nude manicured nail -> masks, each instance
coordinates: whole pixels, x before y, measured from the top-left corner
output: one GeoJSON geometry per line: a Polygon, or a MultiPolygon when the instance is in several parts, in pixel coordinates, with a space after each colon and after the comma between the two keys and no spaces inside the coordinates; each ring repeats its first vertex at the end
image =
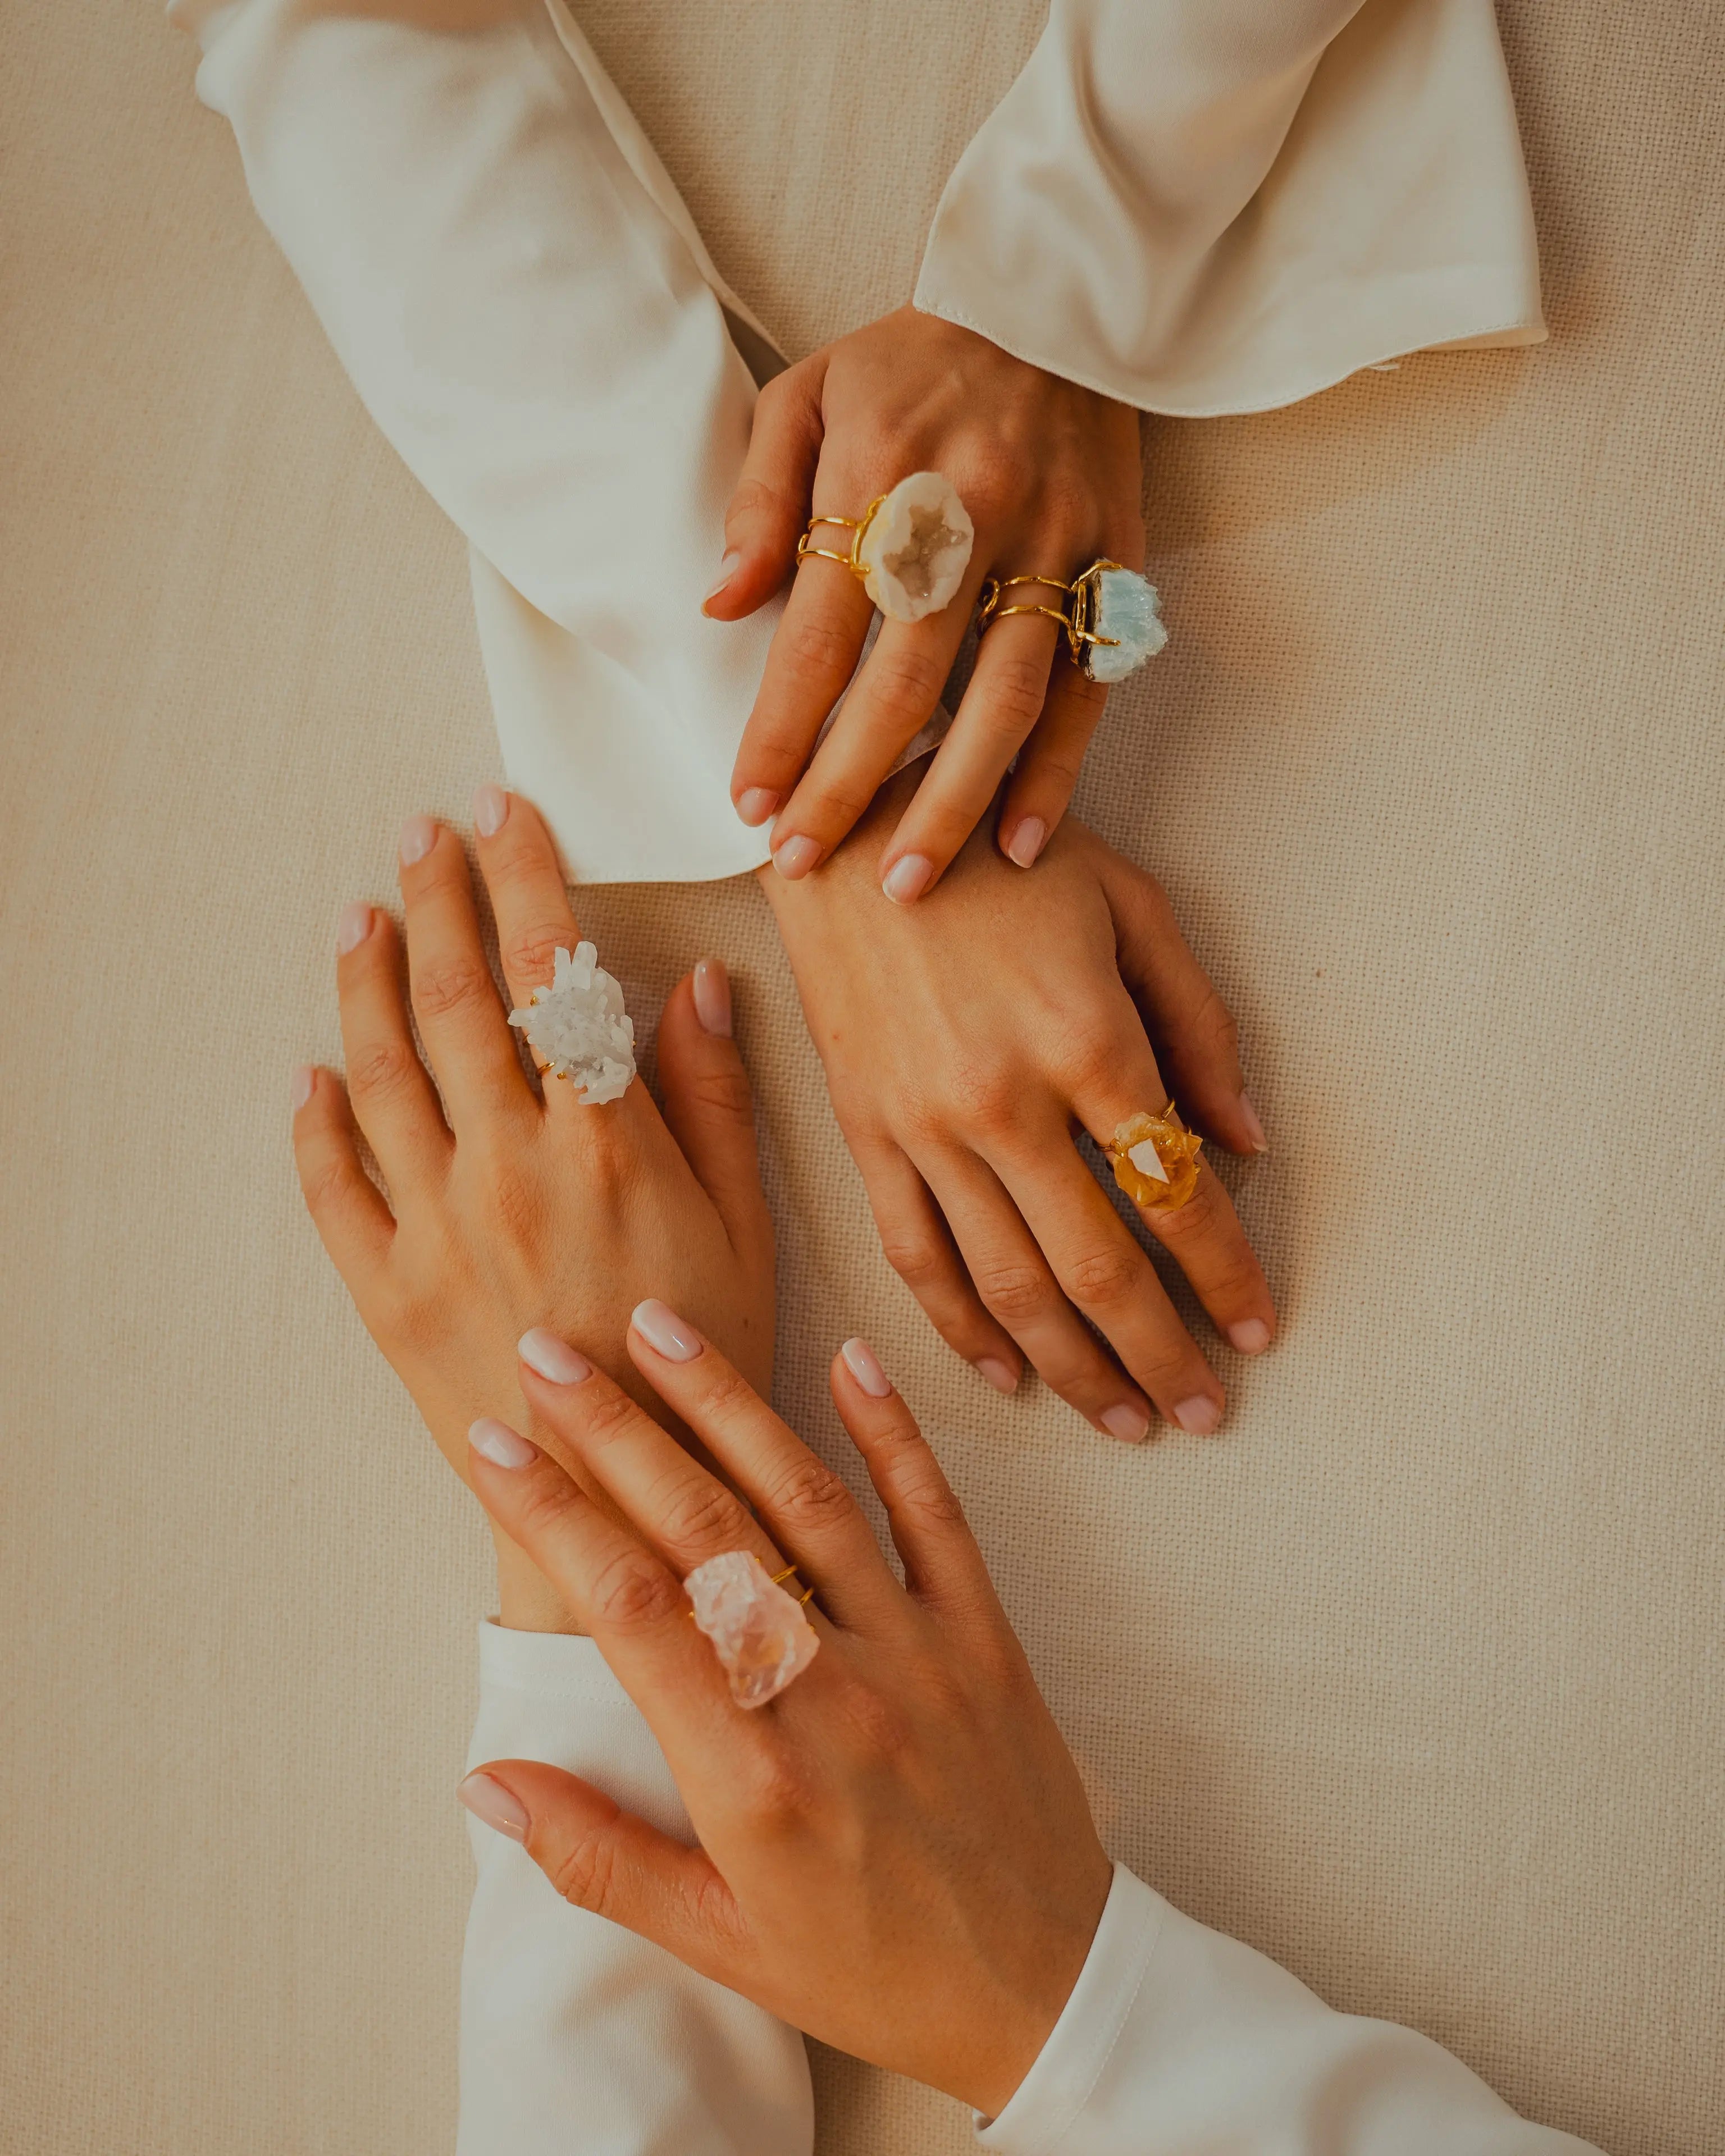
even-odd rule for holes
{"type": "Polygon", "coordinates": [[[726,968],[716,959],[702,959],[695,968],[693,978],[693,998],[697,1018],[704,1031],[713,1036],[729,1038],[732,1035],[732,1010],[731,990],[726,968]]]}
{"type": "Polygon", "coordinates": [[[1111,1435],[1122,1441],[1135,1444],[1143,1440],[1150,1427],[1150,1417],[1147,1409],[1136,1403],[1124,1402],[1103,1411],[1098,1419],[1104,1428],[1111,1435]]]}
{"type": "Polygon", "coordinates": [[[431,817],[423,814],[415,814],[408,818],[402,829],[399,843],[399,854],[402,863],[406,865],[415,865],[429,852],[435,843],[437,827],[431,817]]]}
{"type": "Polygon", "coordinates": [[[726,588],[733,577],[741,557],[737,550],[728,550],[721,558],[717,580],[706,594],[703,603],[704,607],[721,594],[726,588]]]}
{"type": "Polygon", "coordinates": [[[691,1327],[660,1300],[649,1299],[637,1306],[631,1315],[631,1325],[660,1355],[678,1363],[695,1359],[702,1351],[703,1342],[691,1327]]]}
{"type": "Polygon", "coordinates": [[[1016,827],[1005,849],[1007,857],[1017,865],[1026,869],[1034,864],[1047,839],[1048,828],[1045,821],[1038,818],[1031,817],[1022,819],[1016,827]]]}
{"type": "Polygon", "coordinates": [[[346,955],[357,947],[370,933],[372,924],[373,909],[368,903],[355,901],[345,907],[338,918],[337,941],[338,955],[346,955]]]}
{"type": "Polygon", "coordinates": [[[753,828],[765,823],[775,812],[781,797],[774,791],[757,787],[746,789],[738,798],[736,805],[737,815],[746,825],[753,828]]]}
{"type": "Polygon", "coordinates": [[[881,887],[885,895],[896,903],[906,904],[917,899],[927,886],[934,874],[934,865],[930,858],[916,854],[902,856],[884,876],[881,887]]]}
{"type": "Polygon", "coordinates": [[[997,1391],[1009,1395],[1015,1392],[1020,1381],[1019,1374],[1003,1359],[992,1357],[977,1358],[974,1367],[997,1391]]]}
{"type": "Polygon", "coordinates": [[[519,1358],[547,1382],[569,1387],[584,1382],[592,1373],[592,1363],[557,1336],[546,1328],[534,1327],[523,1333],[517,1343],[519,1358]]]}
{"type": "Polygon", "coordinates": [[[505,1424],[493,1418],[482,1418],[471,1424],[468,1435],[471,1448],[500,1467],[514,1470],[525,1467],[538,1456],[537,1448],[505,1424]]]}
{"type": "Polygon", "coordinates": [[[1173,1411],[1174,1419],[1181,1429],[1193,1434],[1208,1435],[1216,1430],[1222,1419],[1223,1410],[1219,1403],[1208,1396],[1195,1396],[1177,1404],[1173,1411]]]}
{"type": "Polygon", "coordinates": [[[893,1388],[880,1363],[867,1342],[859,1337],[853,1337],[841,1345],[840,1355],[850,1373],[865,1393],[875,1399],[885,1399],[891,1394],[893,1388]]]}
{"type": "Polygon", "coordinates": [[[293,1072],[291,1086],[292,1108],[295,1113],[304,1106],[311,1098],[316,1082],[316,1070],[312,1066],[300,1065],[293,1072]]]}
{"type": "Polygon", "coordinates": [[[790,880],[798,880],[814,868],[820,859],[822,850],[818,842],[805,835],[797,835],[785,841],[773,854],[774,865],[781,875],[790,880]]]}
{"type": "Polygon", "coordinates": [[[1253,1318],[1240,1322],[1228,1327],[1228,1338],[1237,1352],[1245,1355],[1256,1355],[1264,1352],[1270,1344],[1271,1335],[1268,1325],[1261,1319],[1253,1318]]]}
{"type": "Polygon", "coordinates": [[[1260,1121],[1248,1096],[1242,1091],[1238,1098],[1238,1110],[1255,1152],[1266,1154],[1270,1149],[1268,1140],[1260,1121]]]}
{"type": "Polygon", "coordinates": [[[503,788],[493,783],[486,783],[477,789],[474,800],[474,819],[476,829],[481,836],[490,837],[501,829],[509,814],[509,797],[503,788]]]}
{"type": "Polygon", "coordinates": [[[457,1796],[465,1807],[485,1824],[518,1842],[525,1842],[531,1824],[529,1815],[512,1793],[481,1770],[469,1774],[458,1787],[457,1796]]]}

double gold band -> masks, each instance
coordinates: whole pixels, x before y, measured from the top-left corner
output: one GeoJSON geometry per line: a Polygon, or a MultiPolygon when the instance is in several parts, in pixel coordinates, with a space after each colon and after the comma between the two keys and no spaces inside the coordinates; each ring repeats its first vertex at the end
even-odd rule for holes
{"type": "Polygon", "coordinates": [[[855,519],[836,516],[812,516],[795,549],[798,562],[812,557],[830,560],[847,567],[860,580],[865,580],[868,572],[860,557],[860,550],[871,522],[887,496],[882,493],[869,504],[860,518],[855,519]],[[849,551],[844,552],[811,543],[816,526],[826,524],[850,531],[853,534],[849,551]]]}
{"type": "Polygon", "coordinates": [[[1119,639],[1097,634],[1091,626],[1097,613],[1099,578],[1104,572],[1121,570],[1125,566],[1109,558],[1098,558],[1069,583],[1055,577],[1029,574],[999,578],[992,576],[984,580],[979,596],[979,634],[995,621],[1009,615],[1040,615],[1057,621],[1064,629],[1073,663],[1083,666],[1086,648],[1096,646],[1117,647],[1119,639]],[[1070,602],[1070,609],[1038,604],[1000,604],[1003,593],[1014,587],[1041,586],[1064,594],[1070,602]]]}
{"type": "MultiPolygon", "coordinates": [[[[771,1584],[780,1585],[796,1576],[798,1568],[794,1563],[787,1567],[778,1574],[771,1576],[771,1584]]],[[[812,1599],[815,1589],[810,1586],[799,1596],[795,1598],[800,1604],[806,1604],[812,1599]]]]}

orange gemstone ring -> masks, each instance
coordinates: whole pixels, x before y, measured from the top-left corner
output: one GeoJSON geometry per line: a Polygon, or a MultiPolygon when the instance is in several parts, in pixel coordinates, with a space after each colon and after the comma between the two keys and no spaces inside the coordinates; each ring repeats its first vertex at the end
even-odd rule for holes
{"type": "Polygon", "coordinates": [[[1170,1213],[1182,1209],[1194,1194],[1199,1178],[1199,1156],[1203,1141],[1184,1126],[1171,1101],[1158,1116],[1141,1111],[1124,1120],[1117,1127],[1105,1149],[1117,1184],[1140,1208],[1170,1213]]]}

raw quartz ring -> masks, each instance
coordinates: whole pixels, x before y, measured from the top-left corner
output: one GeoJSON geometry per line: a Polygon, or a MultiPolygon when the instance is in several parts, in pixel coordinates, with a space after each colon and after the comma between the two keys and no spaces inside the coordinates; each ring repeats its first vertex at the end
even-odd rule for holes
{"type": "Polygon", "coordinates": [[[812,556],[839,562],[858,577],[877,609],[889,619],[911,624],[944,608],[956,595],[969,562],[974,536],[973,525],[956,490],[940,473],[927,471],[911,474],[870,504],[859,519],[826,515],[812,516],[796,550],[799,562],[812,556]],[[846,552],[813,544],[815,528],[824,524],[848,530],[853,536],[846,552]]]}
{"type": "Polygon", "coordinates": [[[993,621],[1011,614],[1042,614],[1058,621],[1065,630],[1071,658],[1090,680],[1108,685],[1126,679],[1166,646],[1168,631],[1160,617],[1158,593],[1142,576],[1111,560],[1101,557],[1069,584],[1052,577],[1026,575],[985,580],[980,596],[980,629],[986,630],[993,621]],[[999,603],[1009,588],[1034,585],[1062,594],[1070,601],[1070,609],[1045,603],[999,603]]]}
{"type": "Polygon", "coordinates": [[[806,1594],[799,1601],[779,1584],[794,1572],[794,1567],[773,1578],[752,1553],[730,1552],[708,1559],[684,1580],[696,1625],[710,1640],[726,1674],[732,1698],[740,1707],[755,1709],[778,1696],[806,1669],[819,1650],[819,1640],[805,1613],[806,1594]]]}
{"type": "Polygon", "coordinates": [[[572,954],[561,947],[556,950],[552,985],[534,991],[526,1005],[509,1013],[509,1024],[523,1032],[543,1075],[554,1075],[573,1083],[584,1105],[598,1105],[620,1098],[636,1074],[633,1023],[625,1012],[621,988],[615,978],[598,966],[596,945],[582,940],[572,954]]]}
{"type": "Polygon", "coordinates": [[[1197,1187],[1201,1138],[1186,1129],[1171,1101],[1158,1116],[1142,1111],[1122,1122],[1105,1150],[1112,1167],[1117,1183],[1137,1204],[1147,1209],[1170,1212],[1180,1209],[1192,1197],[1197,1187]]]}

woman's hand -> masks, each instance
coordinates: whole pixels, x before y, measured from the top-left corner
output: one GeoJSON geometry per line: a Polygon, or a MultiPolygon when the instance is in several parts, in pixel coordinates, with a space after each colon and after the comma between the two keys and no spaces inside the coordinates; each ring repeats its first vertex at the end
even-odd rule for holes
{"type": "MultiPolygon", "coordinates": [[[[1189,1123],[1235,1152],[1262,1150],[1264,1135],[1244,1091],[1232,1019],[1179,934],[1162,889],[1072,819],[1055,834],[1035,878],[1018,877],[979,834],[968,843],[934,898],[913,909],[892,907],[875,891],[869,863],[875,831],[891,824],[912,778],[896,778],[823,876],[790,885],[762,870],[839,1120],[866,1185],[886,1254],[947,1341],[1002,1390],[1012,1390],[1027,1356],[1050,1384],[1098,1428],[1129,1440],[1146,1435],[1151,1399],[1167,1420],[1190,1431],[1212,1431],[1223,1417],[1224,1391],[1130,1233],[1074,1147],[1075,1127],[1103,1143],[1134,1111],[1159,1111],[1171,1092],[1189,1123]]],[[[1237,1352],[1253,1355],[1271,1344],[1276,1317],[1267,1286],[1221,1183],[1204,1165],[1195,1196],[1178,1213],[1144,1211],[1145,1225],[1175,1256],[1214,1322],[1237,1352]]]]}
{"type": "MultiPolygon", "coordinates": [[[[629,1311],[649,1288],[675,1294],[759,1387],[770,1383],[773,1324],[773,1233],[758,1178],[749,1086],[731,1034],[730,993],[722,968],[708,960],[673,992],[660,1023],[658,1060],[665,1120],[639,1079],[619,1101],[589,1107],[556,1078],[540,1093],[527,1075],[487,963],[463,849],[453,831],[415,815],[403,831],[399,872],[406,925],[406,995],[401,941],[387,912],[365,903],[348,906],[339,926],[337,974],[347,1086],[329,1071],[302,1070],[296,1084],[295,1150],[306,1204],[371,1335],[403,1379],[447,1458],[465,1476],[468,1427],[476,1415],[521,1413],[512,1341],[525,1327],[541,1323],[604,1341],[620,1340],[629,1311]],[[387,1202],[361,1165],[361,1133],[388,1184],[387,1202]],[[415,1050],[408,997],[431,1069],[415,1050]]],[[[556,947],[573,948],[579,937],[550,837],[531,804],[488,786],[475,801],[476,843],[510,993],[521,1004],[550,978],[556,947]]],[[[562,1629],[567,1620],[520,1555],[500,1543],[504,1621],[521,1629],[562,1629]]],[[[619,1355],[619,1371],[648,1395],[619,1355]]]]}
{"type": "MultiPolygon", "coordinates": [[[[907,744],[933,715],[986,576],[1045,575],[1065,583],[1101,556],[1142,569],[1143,550],[1137,414],[1132,409],[1018,360],[978,334],[907,306],[819,352],[767,384],[757,403],[750,451],[726,517],[727,557],[706,611],[721,620],[746,616],[796,577],[734,767],[732,796],[747,824],[774,816],[772,854],[786,877],[803,876],[845,839],[907,744]],[[913,625],[886,621],[829,737],[815,752],[815,737],[855,669],[875,609],[858,581],[845,566],[814,557],[796,563],[796,543],[814,513],[856,518],[875,497],[917,470],[939,470],[956,486],[976,526],[974,551],[960,593],[944,610],[913,625]]],[[[891,897],[906,903],[933,886],[991,804],[1014,755],[1019,758],[998,819],[999,844],[1010,860],[1028,868],[1060,821],[1107,693],[1070,662],[1054,619],[1024,614],[999,619],[983,638],[972,681],[923,785],[886,836],[875,867],[891,897]]],[[[1008,598],[1060,606],[1059,594],[1030,586],[1008,598]]]]}
{"type": "Polygon", "coordinates": [[[593,1635],[654,1732],[681,1792],[700,1843],[691,1850],[624,1810],[600,1790],[548,1765],[519,1759],[489,1764],[462,1785],[479,1816],[521,1840],[566,1898],[660,1943],[689,1965],[829,2044],[998,2112],[1036,2059],[1082,1969],[1111,1882],[1078,1775],[998,1600],[957,1502],[911,1416],[862,1342],[850,1342],[832,1366],[833,1396],[885,1507],[906,1581],[901,1588],[849,1492],[691,1325],[652,1301],[636,1312],[627,1343],[634,1363],[723,1468],[735,1496],[558,1337],[528,1334],[521,1378],[541,1450],[495,1421],[475,1428],[472,1484],[500,1528],[526,1549],[593,1635]],[[784,1692],[752,1712],[735,1707],[711,1648],[691,1623],[680,1579],[710,1557],[751,1551],[773,1573],[792,1562],[814,1590],[820,1651],[784,1692]]]}

